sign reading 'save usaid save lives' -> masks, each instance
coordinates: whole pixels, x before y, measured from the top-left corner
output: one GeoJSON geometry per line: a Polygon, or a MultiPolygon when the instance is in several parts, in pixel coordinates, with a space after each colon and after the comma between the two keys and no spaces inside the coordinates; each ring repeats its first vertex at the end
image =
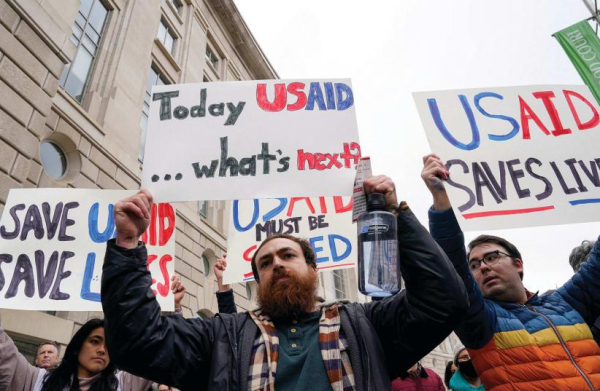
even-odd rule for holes
{"type": "Polygon", "coordinates": [[[450,174],[446,187],[459,222],[464,230],[486,230],[596,221],[600,221],[600,108],[586,86],[524,86],[520,87],[490,88],[415,93],[414,98],[432,150],[443,159],[450,174]]]}
{"type": "Polygon", "coordinates": [[[229,224],[227,268],[223,277],[225,284],[253,280],[251,259],[259,245],[268,237],[276,233],[289,234],[308,240],[315,253],[318,270],[332,270],[352,267],[356,265],[357,255],[356,237],[357,239],[356,227],[352,222],[352,197],[334,197],[313,197],[243,200],[234,200],[229,224]]]}
{"type": "MultiPolygon", "coordinates": [[[[121,199],[131,196],[136,191],[111,190],[56,189],[11,189],[0,222],[0,308],[32,310],[88,311],[101,311],[100,282],[107,240],[115,236],[114,204],[121,199]]],[[[153,204],[150,226],[141,239],[146,243],[148,252],[148,266],[153,278],[152,288],[163,311],[173,311],[174,301],[170,286],[170,279],[174,272],[175,226],[175,212],[171,204],[153,204]]]]}
{"type": "Polygon", "coordinates": [[[355,172],[361,153],[358,138],[353,91],[349,80],[274,80],[270,81],[249,81],[157,86],[153,87],[146,143],[142,187],[150,189],[156,200],[160,202],[305,196],[351,195],[355,172]]]}

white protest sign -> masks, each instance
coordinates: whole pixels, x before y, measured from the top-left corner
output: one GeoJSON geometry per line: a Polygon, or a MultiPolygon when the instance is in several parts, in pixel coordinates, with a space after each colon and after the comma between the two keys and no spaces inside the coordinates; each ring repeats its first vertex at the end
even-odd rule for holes
{"type": "Polygon", "coordinates": [[[349,80],[266,80],[157,86],[153,87],[146,142],[142,186],[150,190],[157,201],[164,202],[306,196],[351,195],[356,166],[361,155],[356,122],[353,91],[349,80]]]}
{"type": "Polygon", "coordinates": [[[524,86],[522,87],[486,88],[450,91],[420,92],[413,95],[432,150],[444,160],[450,173],[450,179],[445,186],[449,194],[458,220],[464,230],[487,230],[596,221],[600,221],[600,108],[586,86],[524,86]]]}
{"type": "MultiPolygon", "coordinates": [[[[107,240],[115,236],[114,205],[119,200],[135,194],[135,191],[116,190],[60,189],[11,189],[0,222],[0,308],[32,310],[80,311],[101,311],[100,285],[107,240]]],[[[175,212],[171,204],[155,204],[152,209],[150,226],[142,238],[147,244],[149,268],[153,277],[153,288],[163,311],[173,311],[174,301],[170,286],[170,279],[174,272],[175,228],[175,212]]]]}
{"type": "Polygon", "coordinates": [[[262,241],[274,233],[290,234],[308,240],[314,250],[318,269],[327,270],[347,268],[355,266],[357,261],[356,227],[352,222],[352,197],[337,197],[315,197],[243,200],[234,200],[230,217],[227,256],[227,268],[223,279],[225,284],[254,280],[251,267],[252,256],[262,241]]]}

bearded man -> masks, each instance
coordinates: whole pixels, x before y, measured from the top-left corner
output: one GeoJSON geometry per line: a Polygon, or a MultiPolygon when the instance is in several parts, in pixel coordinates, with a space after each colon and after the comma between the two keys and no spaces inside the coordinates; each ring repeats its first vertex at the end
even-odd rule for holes
{"type": "Polygon", "coordinates": [[[112,359],[119,368],[143,377],[184,390],[346,390],[390,390],[390,382],[444,340],[462,317],[468,305],[466,290],[448,259],[405,204],[398,208],[393,181],[383,175],[365,180],[365,191],[385,193],[387,206],[397,215],[400,258],[406,289],[388,299],[364,304],[332,303],[318,306],[317,293],[317,267],[314,252],[306,242],[294,237],[281,235],[269,237],[257,249],[252,260],[253,272],[259,287],[258,309],[237,314],[220,314],[210,319],[188,319],[160,316],[160,308],[151,290],[152,281],[146,265],[147,251],[138,238],[148,226],[152,195],[145,190],[114,205],[117,237],[108,243],[102,278],[102,302],[105,315],[106,340],[112,359]]]}

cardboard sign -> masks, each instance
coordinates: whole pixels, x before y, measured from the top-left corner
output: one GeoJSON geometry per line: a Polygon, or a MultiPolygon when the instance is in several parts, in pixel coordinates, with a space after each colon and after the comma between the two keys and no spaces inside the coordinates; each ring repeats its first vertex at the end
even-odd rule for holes
{"type": "MultiPolygon", "coordinates": [[[[101,311],[100,282],[107,240],[115,236],[116,231],[113,213],[114,205],[118,200],[134,195],[136,191],[71,189],[11,189],[0,222],[0,308],[32,310],[80,311],[101,311]]],[[[153,289],[162,309],[166,311],[173,311],[174,301],[170,288],[170,279],[174,272],[175,228],[175,211],[170,204],[155,204],[152,209],[150,226],[141,239],[147,243],[148,255],[148,265],[153,277],[153,289]]]]}
{"type": "Polygon", "coordinates": [[[432,150],[445,161],[450,177],[445,186],[460,224],[464,230],[486,230],[596,221],[600,220],[600,109],[586,86],[525,86],[521,87],[491,88],[415,93],[414,98],[432,150]]]}
{"type": "Polygon", "coordinates": [[[251,81],[155,86],[152,93],[144,162],[142,187],[150,190],[159,202],[241,199],[305,196],[351,195],[356,168],[361,155],[355,113],[353,92],[349,80],[274,80],[270,81],[251,81]]]}
{"type": "Polygon", "coordinates": [[[352,197],[306,197],[304,198],[289,198],[253,200],[234,200],[229,225],[227,268],[223,278],[225,284],[254,280],[250,263],[255,251],[263,240],[275,233],[290,234],[308,240],[315,252],[318,270],[329,270],[353,267],[357,263],[356,227],[352,222],[352,197]]]}

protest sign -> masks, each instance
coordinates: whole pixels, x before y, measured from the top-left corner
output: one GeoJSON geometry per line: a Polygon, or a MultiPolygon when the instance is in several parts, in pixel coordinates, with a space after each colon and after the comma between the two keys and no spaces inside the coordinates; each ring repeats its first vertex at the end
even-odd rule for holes
{"type": "MultiPolygon", "coordinates": [[[[115,190],[59,189],[11,189],[0,222],[0,307],[14,309],[72,311],[101,311],[100,286],[102,268],[107,240],[114,237],[116,232],[113,212],[115,203],[121,199],[133,195],[136,191],[115,190]]],[[[173,295],[170,290],[170,279],[174,272],[175,228],[175,212],[171,204],[153,204],[150,226],[141,239],[147,243],[149,269],[153,278],[152,287],[163,311],[172,311],[174,307],[173,295]]]]}
{"type": "Polygon", "coordinates": [[[157,86],[153,87],[146,143],[142,187],[149,189],[157,200],[162,202],[306,196],[351,195],[355,172],[361,154],[356,123],[353,92],[349,80],[266,80],[157,86]]]}
{"type": "Polygon", "coordinates": [[[230,217],[227,256],[227,267],[224,277],[224,284],[254,280],[250,262],[257,248],[263,240],[275,233],[289,234],[307,239],[315,252],[318,270],[327,270],[347,268],[355,266],[357,258],[356,241],[356,226],[352,224],[352,197],[337,197],[315,197],[243,200],[234,200],[230,217]]]}
{"type": "Polygon", "coordinates": [[[443,159],[450,174],[446,187],[459,222],[464,230],[486,230],[596,221],[600,220],[600,125],[599,106],[586,86],[525,86],[521,87],[489,88],[415,93],[414,98],[432,150],[443,159]]]}

